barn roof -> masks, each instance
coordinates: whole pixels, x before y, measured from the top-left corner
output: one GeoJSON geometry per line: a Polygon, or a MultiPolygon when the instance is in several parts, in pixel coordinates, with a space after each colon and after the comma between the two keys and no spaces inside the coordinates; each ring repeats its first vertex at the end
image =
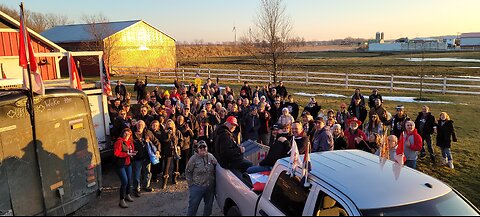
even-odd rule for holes
{"type": "Polygon", "coordinates": [[[461,36],[461,38],[480,38],[480,32],[476,32],[472,33],[463,33],[461,36]]]}
{"type": "MultiPolygon", "coordinates": [[[[51,29],[45,31],[41,33],[43,36],[57,43],[87,42],[95,41],[96,39],[91,32],[91,24],[76,24],[72,25],[57,26],[51,29]]],[[[162,32],[161,31],[142,20],[134,20],[130,21],[111,22],[103,23],[98,23],[98,29],[107,31],[105,35],[102,36],[102,40],[111,36],[132,26],[140,22],[145,22],[145,23],[158,31],[162,32]]],[[[162,33],[166,35],[163,31],[162,33]]],[[[167,36],[171,38],[168,34],[167,36]]]]}
{"type": "MultiPolygon", "coordinates": [[[[57,50],[57,52],[65,52],[65,49],[64,49],[45,37],[44,37],[31,29],[27,27],[27,31],[29,32],[30,36],[45,43],[47,45],[57,50]]],[[[0,19],[2,19],[6,21],[14,26],[18,29],[20,28],[20,22],[18,21],[6,14],[1,11],[0,12],[0,19]]]]}

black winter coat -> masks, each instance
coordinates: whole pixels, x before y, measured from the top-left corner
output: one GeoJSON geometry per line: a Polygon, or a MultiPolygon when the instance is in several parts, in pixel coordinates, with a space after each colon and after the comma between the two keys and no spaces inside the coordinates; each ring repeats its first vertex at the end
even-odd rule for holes
{"type": "Polygon", "coordinates": [[[283,143],[277,140],[272,146],[268,154],[264,160],[259,163],[260,166],[264,166],[273,167],[277,161],[278,160],[283,158],[288,157],[288,153],[291,149],[291,145],[289,141],[287,140],[283,143]]]}
{"type": "Polygon", "coordinates": [[[347,140],[345,136],[341,136],[337,138],[334,137],[334,150],[344,150],[346,149],[348,145],[347,140]]]}
{"type": "Polygon", "coordinates": [[[365,123],[365,122],[367,118],[368,112],[365,106],[361,105],[358,106],[360,106],[359,111],[360,114],[358,115],[356,111],[357,108],[354,104],[349,106],[348,111],[352,117],[355,117],[363,123],[365,123]]]}
{"type": "Polygon", "coordinates": [[[425,123],[423,128],[423,132],[419,130],[420,123],[422,120],[423,116],[423,112],[420,112],[415,121],[416,129],[417,129],[419,134],[423,137],[428,135],[432,135],[434,132],[434,128],[436,125],[434,116],[430,113],[428,113],[427,118],[426,116],[425,123]]]}
{"type": "Polygon", "coordinates": [[[446,123],[442,124],[443,121],[439,120],[437,126],[437,146],[438,146],[442,148],[451,148],[451,144],[453,140],[453,142],[457,142],[457,138],[455,132],[453,123],[452,119],[444,122],[446,123]]]}
{"type": "Polygon", "coordinates": [[[134,156],[134,160],[144,160],[149,159],[147,147],[146,138],[148,137],[152,143],[157,149],[157,150],[161,152],[161,145],[160,143],[152,132],[146,129],[142,132],[144,133],[138,134],[135,129],[134,131],[133,129],[133,134],[132,136],[134,144],[134,150],[139,152],[134,156]]]}
{"type": "Polygon", "coordinates": [[[242,161],[244,156],[240,148],[235,141],[234,137],[227,127],[223,125],[218,128],[215,134],[215,156],[221,166],[226,169],[233,169],[234,165],[238,165],[242,161]]]}

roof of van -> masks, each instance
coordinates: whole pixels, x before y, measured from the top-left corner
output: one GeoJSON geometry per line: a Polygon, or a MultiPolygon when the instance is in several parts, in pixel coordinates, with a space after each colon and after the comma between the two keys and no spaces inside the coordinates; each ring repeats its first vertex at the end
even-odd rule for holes
{"type": "MultiPolygon", "coordinates": [[[[374,209],[401,206],[420,202],[436,198],[443,196],[452,191],[450,187],[438,180],[432,177],[389,160],[381,160],[378,156],[359,150],[349,150],[345,151],[336,151],[317,153],[311,154],[312,175],[326,182],[344,194],[352,200],[359,209],[374,209]],[[431,188],[427,187],[427,183],[434,187],[431,188]]],[[[286,158],[279,162],[288,167],[289,158],[286,158]]]]}
{"type": "MultiPolygon", "coordinates": [[[[86,94],[83,91],[71,88],[60,87],[56,87],[54,88],[49,88],[45,90],[45,96],[53,96],[57,95],[61,96],[68,95],[82,95],[86,94]]],[[[15,101],[22,98],[25,98],[26,96],[23,92],[23,90],[0,90],[0,104],[4,104],[9,102],[10,101],[15,101]]],[[[39,97],[40,96],[36,95],[35,98],[39,97]]]]}

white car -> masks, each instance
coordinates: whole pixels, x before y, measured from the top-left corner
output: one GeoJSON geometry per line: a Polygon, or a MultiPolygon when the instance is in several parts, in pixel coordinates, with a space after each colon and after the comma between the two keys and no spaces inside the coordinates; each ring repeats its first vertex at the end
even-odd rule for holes
{"type": "Polygon", "coordinates": [[[357,150],[316,153],[311,155],[312,170],[308,179],[311,186],[307,187],[300,181],[301,169],[297,169],[296,178],[292,178],[287,174],[289,170],[289,158],[278,160],[270,176],[263,192],[253,192],[249,182],[238,178],[230,171],[217,166],[217,200],[225,215],[264,216],[339,216],[384,215],[405,216],[430,215],[434,216],[457,215],[478,216],[480,212],[465,198],[452,188],[434,178],[388,160],[382,160],[377,156],[357,150]]]}

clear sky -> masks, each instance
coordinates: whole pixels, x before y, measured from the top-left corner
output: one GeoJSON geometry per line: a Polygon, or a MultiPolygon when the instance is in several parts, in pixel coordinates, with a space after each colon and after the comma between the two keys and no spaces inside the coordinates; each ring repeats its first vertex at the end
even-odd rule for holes
{"type": "MultiPolygon", "coordinates": [[[[394,39],[402,37],[408,38],[447,35],[453,35],[464,32],[480,32],[480,0],[405,0],[401,1],[385,0],[283,0],[287,7],[287,12],[291,18],[294,26],[294,35],[309,40],[326,40],[349,37],[362,38],[374,38],[376,32],[385,32],[385,39],[394,39]]],[[[242,35],[253,25],[254,19],[259,9],[259,0],[73,0],[69,1],[51,0],[24,0],[26,9],[44,13],[53,13],[67,16],[76,23],[82,23],[81,16],[101,13],[113,21],[120,21],[142,19],[175,38],[180,42],[187,41],[202,40],[206,42],[216,42],[233,41],[234,35],[232,30],[235,23],[238,37],[242,35]]],[[[2,0],[0,3],[12,7],[18,8],[20,1],[14,0],[2,0]]]]}

